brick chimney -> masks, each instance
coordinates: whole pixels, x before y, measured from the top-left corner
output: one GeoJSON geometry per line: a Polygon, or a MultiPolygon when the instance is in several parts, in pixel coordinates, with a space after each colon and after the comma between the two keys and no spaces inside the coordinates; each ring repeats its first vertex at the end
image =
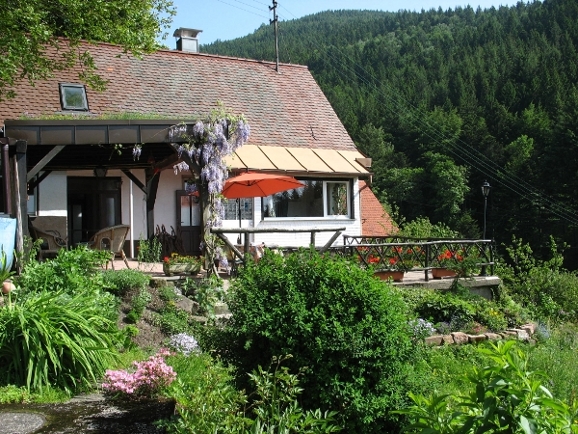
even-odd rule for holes
{"type": "Polygon", "coordinates": [[[177,47],[176,49],[180,51],[193,52],[198,52],[198,41],[197,36],[202,30],[183,28],[182,27],[174,31],[173,37],[177,38],[176,43],[177,47]]]}

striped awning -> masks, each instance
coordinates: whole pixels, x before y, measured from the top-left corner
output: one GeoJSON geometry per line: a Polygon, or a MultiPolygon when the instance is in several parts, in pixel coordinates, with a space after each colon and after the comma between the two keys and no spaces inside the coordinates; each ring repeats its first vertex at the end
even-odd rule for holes
{"type": "Polygon", "coordinates": [[[362,163],[368,160],[364,155],[357,151],[348,151],[325,149],[295,148],[287,147],[244,145],[233,154],[225,159],[226,164],[233,170],[252,170],[285,172],[297,174],[355,175],[363,177],[371,174],[362,163]]]}

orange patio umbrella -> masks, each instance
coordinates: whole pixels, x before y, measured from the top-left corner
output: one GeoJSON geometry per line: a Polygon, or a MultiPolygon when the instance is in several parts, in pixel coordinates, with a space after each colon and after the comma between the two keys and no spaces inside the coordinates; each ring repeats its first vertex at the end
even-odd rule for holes
{"type": "MultiPolygon", "coordinates": [[[[240,175],[230,178],[225,182],[222,194],[228,199],[237,199],[239,211],[239,225],[241,228],[241,219],[240,198],[245,198],[266,197],[280,192],[297,188],[304,187],[305,185],[293,177],[289,176],[254,172],[245,172],[240,175]]],[[[239,234],[238,245],[242,242],[239,234]]]]}
{"type": "Polygon", "coordinates": [[[227,179],[225,183],[222,193],[226,198],[231,199],[262,197],[269,196],[276,193],[306,186],[292,176],[253,172],[247,172],[240,175],[227,179]]]}

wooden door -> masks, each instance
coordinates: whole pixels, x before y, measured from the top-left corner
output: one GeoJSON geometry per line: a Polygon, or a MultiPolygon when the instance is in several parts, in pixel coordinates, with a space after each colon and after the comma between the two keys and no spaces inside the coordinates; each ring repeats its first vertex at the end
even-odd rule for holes
{"type": "Polygon", "coordinates": [[[180,190],[176,192],[176,211],[178,231],[181,235],[183,247],[187,255],[193,255],[197,256],[201,254],[200,244],[201,240],[202,213],[200,203],[199,205],[198,197],[190,195],[184,190],[180,190]]]}

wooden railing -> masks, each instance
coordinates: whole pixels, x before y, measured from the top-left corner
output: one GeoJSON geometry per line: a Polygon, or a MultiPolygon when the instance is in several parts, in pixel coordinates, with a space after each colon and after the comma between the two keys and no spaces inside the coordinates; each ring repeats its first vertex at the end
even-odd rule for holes
{"type": "Polygon", "coordinates": [[[378,270],[382,270],[405,266],[406,271],[413,271],[424,270],[425,280],[430,280],[428,271],[434,268],[451,268],[458,269],[465,263],[479,268],[479,275],[486,275],[488,266],[492,275],[494,271],[494,252],[492,240],[437,239],[420,239],[405,237],[387,236],[375,237],[343,235],[343,255],[352,257],[363,266],[371,266],[378,270]]]}

